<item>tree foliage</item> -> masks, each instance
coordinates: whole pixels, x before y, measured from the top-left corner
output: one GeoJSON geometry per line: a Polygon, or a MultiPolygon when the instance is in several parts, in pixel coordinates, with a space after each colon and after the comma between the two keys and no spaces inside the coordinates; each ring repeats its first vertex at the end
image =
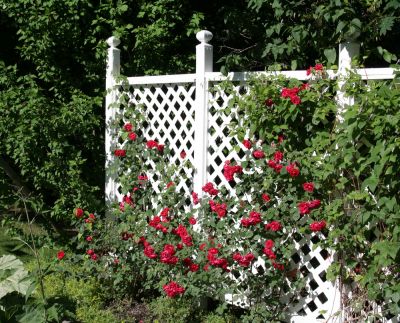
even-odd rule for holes
{"type": "Polygon", "coordinates": [[[359,32],[362,52],[361,61],[367,64],[381,65],[394,60],[399,53],[398,44],[394,41],[399,35],[398,19],[400,7],[397,1],[362,0],[358,1],[322,0],[312,3],[294,1],[264,0],[227,1],[119,0],[91,1],[83,0],[0,0],[0,39],[3,45],[0,54],[2,73],[0,80],[0,110],[2,117],[0,124],[0,144],[2,168],[7,171],[0,175],[1,204],[5,206],[13,202],[13,186],[30,191],[33,199],[42,203],[58,218],[65,216],[72,205],[93,206],[96,200],[102,201],[104,162],[104,110],[103,106],[106,47],[105,41],[112,33],[121,39],[123,74],[132,75],[193,72],[194,68],[194,47],[197,42],[194,36],[199,29],[208,29],[214,33],[214,40],[216,69],[262,70],[273,64],[279,63],[285,68],[304,68],[318,60],[326,60],[333,65],[338,43],[359,32]]]}

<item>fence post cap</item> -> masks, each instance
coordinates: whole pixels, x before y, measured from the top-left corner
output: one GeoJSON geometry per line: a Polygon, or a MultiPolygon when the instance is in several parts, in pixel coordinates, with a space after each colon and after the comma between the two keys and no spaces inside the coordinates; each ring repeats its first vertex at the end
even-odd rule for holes
{"type": "Polygon", "coordinates": [[[120,44],[120,40],[116,37],[112,36],[113,37],[109,37],[106,41],[109,46],[109,47],[114,48],[115,48],[120,44]]]}
{"type": "Polygon", "coordinates": [[[209,31],[205,30],[201,30],[196,34],[196,38],[202,43],[207,43],[213,38],[213,34],[209,31]]]}

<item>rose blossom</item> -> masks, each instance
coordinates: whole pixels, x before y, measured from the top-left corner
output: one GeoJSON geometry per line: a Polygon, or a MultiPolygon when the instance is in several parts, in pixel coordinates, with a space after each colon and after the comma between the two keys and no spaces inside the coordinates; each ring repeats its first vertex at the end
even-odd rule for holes
{"type": "Polygon", "coordinates": [[[198,194],[194,192],[192,192],[191,196],[192,194],[193,204],[196,205],[200,202],[199,201],[198,194]]]}
{"type": "Polygon", "coordinates": [[[191,225],[195,225],[197,222],[195,218],[193,217],[191,217],[189,218],[189,222],[191,225]]]}
{"type": "Polygon", "coordinates": [[[65,252],[62,250],[61,250],[57,252],[57,258],[58,260],[62,260],[65,256],[65,252]]]}
{"type": "Polygon", "coordinates": [[[187,155],[185,151],[183,149],[180,154],[180,158],[182,159],[186,158],[186,154],[187,155]]]}
{"type": "Polygon", "coordinates": [[[134,132],[130,132],[128,135],[128,137],[131,141],[135,141],[137,137],[137,136],[134,132]]]}
{"type": "Polygon", "coordinates": [[[114,155],[117,157],[125,157],[126,155],[126,150],[122,149],[118,149],[114,150],[114,155]]]}
{"type": "Polygon", "coordinates": [[[292,163],[288,165],[287,164],[286,169],[288,173],[291,177],[296,177],[300,174],[300,170],[297,167],[295,163],[292,163]]]}
{"type": "Polygon", "coordinates": [[[282,229],[282,224],[281,226],[280,222],[276,221],[271,221],[271,222],[265,225],[265,229],[268,230],[270,230],[274,232],[278,231],[282,229]]]}
{"type": "Polygon", "coordinates": [[[170,283],[163,286],[163,290],[164,290],[168,297],[173,298],[176,296],[185,292],[185,288],[181,286],[177,283],[173,281],[170,282],[170,283]]]}
{"type": "Polygon", "coordinates": [[[262,193],[262,198],[264,202],[269,202],[270,200],[270,199],[269,195],[264,193],[263,195],[262,193]]]}
{"type": "Polygon", "coordinates": [[[307,183],[303,183],[303,189],[308,192],[313,192],[314,188],[314,184],[311,182],[305,182],[307,183]]]}
{"type": "Polygon", "coordinates": [[[133,125],[130,123],[126,123],[123,127],[126,132],[131,132],[133,129],[133,125]]]}
{"type": "Polygon", "coordinates": [[[252,146],[252,144],[250,140],[246,139],[244,139],[242,143],[243,144],[245,148],[250,149],[252,146]]]}
{"type": "Polygon", "coordinates": [[[260,159],[265,157],[265,155],[263,151],[259,150],[255,150],[253,153],[253,157],[257,159],[260,159]]]}
{"type": "Polygon", "coordinates": [[[274,154],[274,161],[278,162],[283,160],[283,153],[280,151],[276,151],[274,154]]]}
{"type": "Polygon", "coordinates": [[[270,98],[269,98],[265,100],[264,103],[267,107],[271,107],[274,103],[272,99],[270,98]]]}
{"type": "Polygon", "coordinates": [[[314,222],[310,224],[310,227],[309,225],[311,231],[315,232],[322,231],[326,226],[326,221],[324,220],[320,221],[314,221],[314,222]]]}
{"type": "Polygon", "coordinates": [[[76,208],[75,212],[75,216],[78,218],[81,218],[82,217],[84,213],[83,209],[79,208],[76,208]]]}

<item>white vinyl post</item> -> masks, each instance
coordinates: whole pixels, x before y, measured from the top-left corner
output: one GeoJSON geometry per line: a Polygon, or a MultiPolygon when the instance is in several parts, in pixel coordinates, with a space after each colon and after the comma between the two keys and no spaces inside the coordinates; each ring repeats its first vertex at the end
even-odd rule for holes
{"type": "Polygon", "coordinates": [[[109,165],[113,158],[112,146],[113,132],[110,127],[110,124],[115,117],[115,109],[114,105],[117,101],[117,92],[114,87],[116,83],[116,79],[120,74],[120,50],[116,47],[120,44],[120,40],[115,37],[111,37],[106,40],[109,47],[107,53],[106,85],[107,95],[106,93],[105,108],[106,108],[105,115],[106,128],[105,137],[105,143],[106,163],[105,167],[106,171],[105,186],[105,192],[106,206],[116,199],[116,193],[115,175],[109,169],[109,165]]]}
{"type": "Polygon", "coordinates": [[[202,188],[205,184],[207,179],[207,160],[208,138],[208,82],[205,73],[213,71],[213,46],[207,43],[213,38],[212,32],[202,30],[196,34],[196,37],[200,43],[196,47],[196,87],[195,110],[195,127],[194,150],[194,165],[195,169],[194,180],[194,192],[195,192],[202,196],[202,188]]]}
{"type": "Polygon", "coordinates": [[[346,79],[352,66],[351,63],[352,59],[359,54],[360,44],[351,40],[340,44],[339,45],[339,57],[338,76],[338,89],[336,97],[337,103],[338,105],[337,118],[339,122],[343,122],[343,114],[345,111],[347,106],[354,104],[354,98],[346,95],[344,91],[343,87],[346,82],[346,79]]]}

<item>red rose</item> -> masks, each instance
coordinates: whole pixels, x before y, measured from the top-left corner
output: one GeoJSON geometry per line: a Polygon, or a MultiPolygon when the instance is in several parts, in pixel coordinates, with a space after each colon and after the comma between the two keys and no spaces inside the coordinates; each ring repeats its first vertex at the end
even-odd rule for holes
{"type": "Polygon", "coordinates": [[[91,255],[91,259],[95,261],[98,260],[98,255],[94,253],[91,255]]]}
{"type": "Polygon", "coordinates": [[[177,247],[178,250],[182,250],[183,248],[183,244],[182,243],[178,243],[176,247],[177,247]]]}
{"type": "Polygon", "coordinates": [[[133,125],[130,123],[126,123],[123,127],[126,132],[131,132],[133,129],[133,125]]]}
{"type": "Polygon", "coordinates": [[[307,182],[303,184],[303,189],[308,192],[313,192],[314,188],[314,184],[311,182],[307,182]]]}
{"type": "Polygon", "coordinates": [[[205,248],[206,246],[206,243],[202,243],[203,244],[200,244],[199,248],[202,252],[205,248]]]}
{"type": "Polygon", "coordinates": [[[291,177],[296,177],[300,174],[300,170],[297,167],[295,163],[292,163],[287,166],[286,165],[286,169],[288,173],[291,177]]]}
{"type": "Polygon", "coordinates": [[[274,247],[274,243],[273,241],[269,239],[269,241],[268,239],[265,243],[265,248],[270,249],[272,249],[274,247]]]}
{"type": "Polygon", "coordinates": [[[92,240],[92,236],[87,236],[86,239],[87,242],[91,242],[92,240]]]}
{"type": "Polygon", "coordinates": [[[172,298],[180,294],[182,294],[185,292],[185,288],[181,286],[177,283],[173,281],[163,286],[163,290],[164,290],[168,297],[172,298]]]}
{"type": "Polygon", "coordinates": [[[267,107],[271,107],[274,103],[272,99],[269,98],[264,101],[264,102],[267,107]]]}
{"type": "Polygon", "coordinates": [[[58,260],[62,260],[65,256],[65,252],[62,250],[61,250],[57,252],[57,258],[58,260]]]}
{"type": "Polygon", "coordinates": [[[114,155],[117,157],[125,157],[126,155],[126,150],[121,149],[117,149],[114,151],[114,155]]]}
{"type": "Polygon", "coordinates": [[[309,227],[310,227],[311,231],[316,232],[321,231],[326,227],[326,223],[325,220],[321,220],[323,221],[315,221],[312,223],[311,223],[309,227]]]}
{"type": "Polygon", "coordinates": [[[155,148],[159,145],[158,144],[157,141],[153,140],[150,140],[146,142],[146,147],[150,149],[155,148]]]}
{"type": "Polygon", "coordinates": [[[189,222],[191,225],[195,225],[197,222],[195,218],[193,217],[191,217],[189,218],[189,222]]]}
{"type": "Polygon", "coordinates": [[[308,76],[312,74],[312,72],[313,68],[311,66],[307,69],[306,74],[308,76]]]}
{"type": "Polygon", "coordinates": [[[75,216],[78,218],[82,218],[82,217],[84,213],[83,209],[79,208],[76,208],[75,211],[75,216]]]}
{"type": "Polygon", "coordinates": [[[159,152],[163,152],[164,148],[164,145],[160,144],[158,146],[157,144],[157,149],[159,152]]]}
{"type": "Polygon", "coordinates": [[[128,137],[131,141],[135,141],[137,137],[137,136],[134,132],[130,132],[128,135],[128,137]]]}
{"type": "Polygon", "coordinates": [[[170,181],[172,182],[167,183],[166,188],[168,189],[176,184],[173,183],[175,182],[170,181]]]}
{"type": "Polygon", "coordinates": [[[209,182],[205,184],[202,188],[203,191],[210,194],[211,195],[216,195],[220,192],[216,189],[215,190],[213,183],[209,182]]]}
{"type": "Polygon", "coordinates": [[[182,159],[186,158],[186,154],[187,155],[185,151],[183,149],[180,154],[180,158],[182,159]]]}
{"type": "Polygon", "coordinates": [[[283,271],[284,269],[284,265],[282,264],[278,264],[280,263],[273,262],[273,267],[278,270],[283,271]]]}
{"type": "Polygon", "coordinates": [[[92,255],[94,254],[94,250],[92,249],[90,249],[86,251],[86,254],[91,256],[92,255]]]}
{"type": "Polygon", "coordinates": [[[293,96],[290,98],[292,103],[295,105],[299,105],[301,102],[301,101],[300,97],[296,95],[297,96],[293,96]]]}
{"type": "Polygon", "coordinates": [[[314,66],[314,69],[317,71],[323,71],[323,64],[319,64],[321,63],[317,64],[314,66]]]}
{"type": "Polygon", "coordinates": [[[311,210],[310,211],[309,203],[307,202],[302,202],[298,203],[298,207],[297,205],[300,215],[309,214],[311,210]]]}
{"type": "Polygon", "coordinates": [[[276,151],[274,154],[274,161],[278,162],[283,160],[283,153],[280,151],[276,151]]]}
{"type": "Polygon", "coordinates": [[[199,201],[198,194],[194,192],[192,192],[191,196],[192,194],[193,204],[196,205],[200,202],[199,201]]]}
{"type": "Polygon", "coordinates": [[[190,263],[189,270],[192,272],[197,272],[199,270],[200,266],[197,264],[192,263],[191,265],[190,263]]]}
{"type": "Polygon", "coordinates": [[[257,159],[260,159],[265,157],[265,155],[263,151],[259,150],[255,150],[253,153],[253,157],[257,159]]]}
{"type": "Polygon", "coordinates": [[[262,193],[262,198],[264,202],[269,202],[270,200],[270,199],[269,195],[264,193],[263,195],[262,193]]]}
{"type": "Polygon", "coordinates": [[[274,232],[281,230],[282,226],[279,221],[273,221],[265,225],[265,229],[268,230],[270,230],[274,232]]]}
{"type": "Polygon", "coordinates": [[[242,143],[243,144],[245,148],[250,149],[252,146],[252,144],[250,140],[244,139],[242,143]]]}

